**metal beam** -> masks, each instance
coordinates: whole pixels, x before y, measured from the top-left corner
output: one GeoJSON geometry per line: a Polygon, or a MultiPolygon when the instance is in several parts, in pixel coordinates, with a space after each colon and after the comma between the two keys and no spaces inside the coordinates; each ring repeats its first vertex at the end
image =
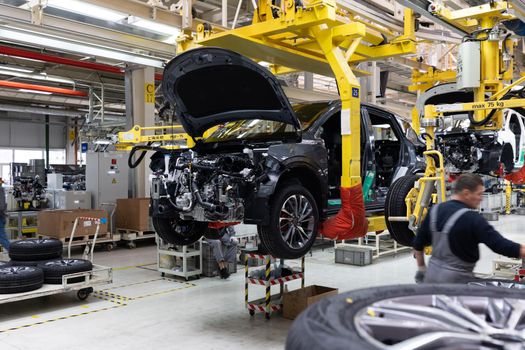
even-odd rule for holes
{"type": "Polygon", "coordinates": [[[0,80],[0,87],[16,89],[22,89],[38,91],[64,95],[73,96],[79,96],[86,97],[89,95],[83,91],[67,89],[48,86],[32,84],[23,83],[3,80],[0,80]]]}
{"type": "MultiPolygon", "coordinates": [[[[145,52],[157,58],[166,59],[173,57],[176,50],[175,46],[135,35],[67,19],[54,16],[48,14],[44,14],[42,20],[42,25],[38,26],[31,23],[31,14],[29,10],[6,5],[0,4],[0,23],[7,24],[11,27],[33,31],[41,35],[54,36],[99,47],[112,48],[128,51],[130,55],[134,52],[145,52]]],[[[35,45],[42,47],[37,41],[35,45]]],[[[140,56],[138,53],[133,55],[140,56]]]]}

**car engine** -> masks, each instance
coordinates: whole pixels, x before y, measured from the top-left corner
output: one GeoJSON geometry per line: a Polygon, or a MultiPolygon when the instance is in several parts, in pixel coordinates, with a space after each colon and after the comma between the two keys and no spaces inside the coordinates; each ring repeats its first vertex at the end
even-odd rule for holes
{"type": "Polygon", "coordinates": [[[502,165],[505,172],[511,171],[513,167],[512,156],[512,148],[509,155],[509,149],[500,143],[497,138],[497,133],[491,131],[475,133],[471,131],[457,130],[453,131],[436,133],[436,142],[438,150],[443,154],[446,170],[451,173],[474,172],[485,174],[499,171],[502,165]]]}
{"type": "Polygon", "coordinates": [[[158,199],[159,203],[158,212],[176,210],[182,220],[235,222],[242,221],[244,217],[244,201],[249,192],[253,192],[260,172],[254,161],[252,151],[246,148],[244,153],[212,154],[199,156],[193,151],[182,152],[177,156],[168,156],[169,160],[158,157],[152,160],[151,166],[156,175],[152,182],[152,199],[158,199]],[[169,162],[169,172],[164,172],[166,162],[169,162]]]}

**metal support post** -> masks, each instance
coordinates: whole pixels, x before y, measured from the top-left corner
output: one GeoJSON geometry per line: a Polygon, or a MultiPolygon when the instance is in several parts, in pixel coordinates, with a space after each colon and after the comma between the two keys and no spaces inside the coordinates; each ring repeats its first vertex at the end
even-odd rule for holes
{"type": "Polygon", "coordinates": [[[267,254],[266,258],[265,283],[266,288],[265,295],[265,311],[266,309],[265,316],[268,320],[269,319],[271,312],[270,304],[271,300],[271,285],[270,281],[271,267],[271,256],[267,254]]]}

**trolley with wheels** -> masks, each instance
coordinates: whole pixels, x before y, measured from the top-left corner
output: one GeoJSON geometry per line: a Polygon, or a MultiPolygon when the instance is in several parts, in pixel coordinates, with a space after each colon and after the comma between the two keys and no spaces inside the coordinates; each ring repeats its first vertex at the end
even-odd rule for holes
{"type": "MultiPolygon", "coordinates": [[[[77,299],[84,300],[95,290],[92,287],[112,283],[113,277],[112,272],[112,268],[93,264],[92,270],[62,275],[62,284],[45,284],[37,290],[19,293],[5,294],[0,294],[0,304],[2,304],[51,295],[77,291],[77,299]],[[77,279],[82,278],[80,282],[71,282],[79,280],[77,279]]],[[[68,246],[68,258],[70,258],[72,240],[79,222],[91,221],[97,225],[96,231],[92,241],[87,244],[83,256],[84,259],[89,260],[93,263],[93,252],[101,224],[107,219],[84,217],[79,217],[75,220],[68,246]]]]}

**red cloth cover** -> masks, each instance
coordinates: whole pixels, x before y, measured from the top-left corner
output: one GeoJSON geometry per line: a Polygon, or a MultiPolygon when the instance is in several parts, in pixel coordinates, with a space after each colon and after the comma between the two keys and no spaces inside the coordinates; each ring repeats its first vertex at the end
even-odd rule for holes
{"type": "Polygon", "coordinates": [[[365,235],[368,227],[368,222],[365,215],[365,208],[361,183],[355,186],[347,188],[340,187],[341,201],[341,209],[337,214],[324,222],[320,225],[319,232],[328,238],[340,240],[357,238],[365,235]]]}
{"type": "Polygon", "coordinates": [[[525,166],[518,171],[513,173],[511,173],[505,176],[505,179],[509,181],[514,184],[525,184],[525,166]]]}
{"type": "Polygon", "coordinates": [[[224,227],[233,226],[238,224],[241,222],[209,222],[208,224],[208,228],[215,229],[220,229],[224,227]]]}

